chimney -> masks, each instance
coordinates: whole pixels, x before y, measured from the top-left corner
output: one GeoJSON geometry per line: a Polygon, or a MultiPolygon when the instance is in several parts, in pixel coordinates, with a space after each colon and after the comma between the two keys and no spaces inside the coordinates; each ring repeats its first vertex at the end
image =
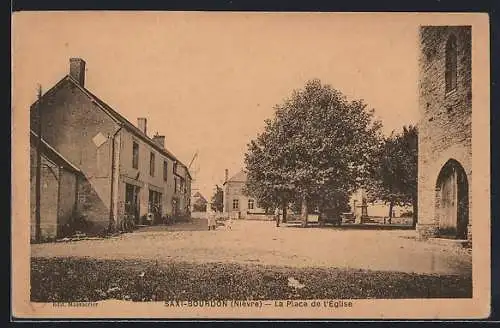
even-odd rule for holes
{"type": "Polygon", "coordinates": [[[162,135],[155,134],[153,137],[153,141],[163,148],[165,147],[165,137],[166,136],[162,135]]]}
{"type": "Polygon", "coordinates": [[[141,117],[137,119],[137,124],[139,129],[146,135],[147,135],[147,119],[143,117],[141,117]]]}
{"type": "Polygon", "coordinates": [[[84,60],[80,58],[70,58],[70,71],[69,75],[73,78],[83,87],[84,87],[85,77],[85,64],[86,64],[84,60]]]}
{"type": "Polygon", "coordinates": [[[228,169],[225,169],[225,180],[223,181],[227,182],[228,180],[228,176],[229,172],[228,169]]]}

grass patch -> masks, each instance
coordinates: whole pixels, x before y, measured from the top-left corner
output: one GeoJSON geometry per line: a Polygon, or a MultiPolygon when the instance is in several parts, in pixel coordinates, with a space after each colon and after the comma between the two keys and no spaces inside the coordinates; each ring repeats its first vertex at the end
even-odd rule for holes
{"type": "Polygon", "coordinates": [[[472,276],[431,275],[330,268],[299,268],[221,263],[200,264],[179,262],[159,263],[151,261],[115,260],[99,260],[84,258],[31,258],[31,300],[35,302],[59,302],[96,301],[110,299],[141,301],[192,300],[258,300],[281,299],[367,299],[438,298],[472,298],[472,276]],[[306,286],[300,290],[288,286],[289,276],[298,280],[306,286]]]}

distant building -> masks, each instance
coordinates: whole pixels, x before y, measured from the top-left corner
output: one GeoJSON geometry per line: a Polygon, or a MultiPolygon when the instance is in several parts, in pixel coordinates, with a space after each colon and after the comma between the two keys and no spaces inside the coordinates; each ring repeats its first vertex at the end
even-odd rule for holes
{"type": "Polygon", "coordinates": [[[471,26],[425,26],[420,28],[420,54],[419,67],[420,71],[419,100],[420,115],[419,130],[418,197],[418,220],[417,229],[422,237],[434,236],[472,240],[472,217],[470,217],[472,202],[470,187],[472,176],[472,128],[471,47],[471,26]]]}
{"type": "Polygon", "coordinates": [[[157,135],[150,138],[147,133],[147,120],[141,116],[135,126],[85,87],[85,60],[71,57],[69,74],[64,77],[43,95],[39,105],[36,101],[31,107],[31,126],[36,127],[41,114],[42,135],[47,144],[72,163],[82,172],[83,178],[79,184],[77,192],[78,202],[78,214],[86,218],[92,231],[101,231],[110,227],[119,228],[125,216],[133,217],[137,224],[147,213],[154,212],[160,215],[189,215],[191,177],[186,166],[165,148],[165,136],[157,135]]]}
{"type": "MultiPolygon", "coordinates": [[[[351,209],[351,211],[357,218],[362,217],[371,217],[380,218],[389,217],[389,204],[381,200],[368,201],[366,193],[363,189],[359,189],[358,191],[352,194],[349,201],[349,205],[351,209]]],[[[412,206],[410,205],[404,206],[394,205],[392,211],[392,217],[395,218],[401,217],[403,215],[409,215],[409,213],[412,213],[412,206]]]]}
{"type": "Polygon", "coordinates": [[[258,218],[265,214],[265,210],[258,207],[257,201],[253,198],[246,195],[245,196],[244,189],[247,179],[247,174],[242,170],[230,178],[228,176],[228,170],[225,171],[225,181],[223,185],[223,195],[224,213],[234,218],[247,219],[258,218]]]}
{"type": "Polygon", "coordinates": [[[188,216],[191,211],[191,177],[187,168],[185,165],[177,161],[173,163],[174,167],[174,194],[172,198],[172,215],[177,216],[188,216]]]}
{"type": "Polygon", "coordinates": [[[199,192],[195,192],[191,199],[192,208],[191,211],[194,212],[203,212],[207,211],[207,208],[208,202],[204,196],[199,192]]]}
{"type": "MultiPolygon", "coordinates": [[[[42,239],[53,239],[63,236],[71,223],[77,208],[77,191],[79,188],[79,183],[83,177],[82,173],[79,168],[68,160],[42,139],[40,150],[41,162],[41,172],[40,215],[41,219],[40,228],[42,239]]],[[[38,135],[30,131],[30,195],[31,223],[31,239],[34,240],[36,235],[36,175],[38,135]]]]}

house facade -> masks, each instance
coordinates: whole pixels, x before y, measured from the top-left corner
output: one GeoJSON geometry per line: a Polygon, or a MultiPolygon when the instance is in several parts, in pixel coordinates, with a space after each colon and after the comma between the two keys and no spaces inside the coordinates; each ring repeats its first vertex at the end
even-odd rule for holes
{"type": "Polygon", "coordinates": [[[228,170],[226,170],[225,179],[223,186],[223,210],[224,214],[236,219],[255,219],[261,217],[265,214],[265,210],[258,207],[256,199],[255,199],[244,194],[244,189],[247,179],[247,174],[242,170],[230,178],[228,175],[228,170]]]}
{"type": "Polygon", "coordinates": [[[472,219],[470,215],[472,206],[472,198],[470,190],[472,175],[472,128],[471,47],[471,26],[425,26],[420,28],[420,52],[419,67],[420,71],[419,102],[420,117],[419,128],[418,190],[418,219],[417,230],[422,237],[440,237],[472,240],[472,219]]]}
{"type": "Polygon", "coordinates": [[[173,171],[174,173],[174,193],[172,207],[173,207],[172,211],[173,215],[182,216],[189,215],[191,210],[191,177],[188,170],[186,166],[179,162],[175,162],[173,171]]]}
{"type": "Polygon", "coordinates": [[[41,165],[40,184],[40,225],[39,228],[41,240],[53,239],[63,236],[68,230],[77,208],[77,191],[83,176],[81,171],[42,139],[38,148],[38,136],[32,131],[30,131],[30,204],[31,240],[36,240],[37,234],[36,209],[36,180],[37,150],[40,150],[41,165]]]}
{"type": "Polygon", "coordinates": [[[92,93],[85,86],[85,61],[73,57],[70,61],[70,72],[42,96],[31,108],[31,126],[36,128],[40,118],[43,139],[72,163],[76,165],[82,173],[83,177],[78,189],[78,213],[88,221],[92,231],[98,231],[110,228],[119,228],[125,216],[133,218],[136,223],[141,223],[141,218],[151,212],[156,212],[160,215],[179,215],[188,214],[182,205],[176,213],[176,203],[179,193],[175,191],[177,175],[175,167],[185,168],[183,173],[185,188],[190,189],[190,176],[184,164],[165,148],[165,136],[156,135],[150,138],[148,135],[146,118],[138,118],[137,127],[92,93]]]}
{"type": "Polygon", "coordinates": [[[206,212],[208,203],[207,199],[198,191],[196,192],[195,192],[191,198],[191,207],[192,205],[191,211],[194,212],[206,212]]]}

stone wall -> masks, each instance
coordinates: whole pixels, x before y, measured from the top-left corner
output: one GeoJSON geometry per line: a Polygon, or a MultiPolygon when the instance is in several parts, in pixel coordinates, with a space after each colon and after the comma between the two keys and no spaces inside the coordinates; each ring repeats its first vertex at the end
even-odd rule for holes
{"type": "MultiPolygon", "coordinates": [[[[40,219],[41,239],[44,240],[56,238],[58,230],[57,221],[57,215],[59,195],[59,184],[58,180],[59,176],[59,167],[53,163],[44,156],[41,156],[42,166],[41,172],[40,219]]],[[[31,221],[30,219],[31,240],[34,241],[36,237],[36,156],[35,151],[32,147],[30,152],[31,162],[30,189],[30,203],[31,221]]]]}
{"type": "MultiPolygon", "coordinates": [[[[117,124],[94,103],[83,91],[67,79],[46,93],[42,99],[41,107],[42,113],[42,134],[47,143],[57,150],[61,155],[81,169],[85,177],[79,191],[79,197],[83,202],[79,209],[79,214],[84,215],[88,221],[92,222],[94,226],[106,226],[109,221],[110,214],[111,174],[111,137],[118,128],[117,124]]],[[[39,118],[36,106],[31,109],[31,120],[32,128],[37,126],[36,123],[39,118]]]]}
{"type": "MultiPolygon", "coordinates": [[[[77,184],[77,178],[76,174],[65,169],[56,164],[44,154],[41,155],[41,171],[40,218],[41,240],[51,240],[59,237],[63,237],[66,231],[65,226],[71,223],[74,218],[76,202],[77,184]]],[[[36,238],[36,150],[32,144],[30,150],[30,206],[31,218],[30,222],[31,238],[33,242],[36,238]]]]}
{"type": "Polygon", "coordinates": [[[224,202],[224,212],[227,213],[234,218],[248,218],[258,217],[262,214],[265,213],[264,209],[258,207],[257,201],[254,199],[245,195],[244,190],[245,182],[237,181],[227,181],[224,186],[224,202]],[[233,200],[237,199],[239,205],[238,209],[233,209],[233,200]],[[253,209],[249,209],[249,200],[253,200],[254,205],[253,209]]]}
{"type": "MultiPolygon", "coordinates": [[[[419,109],[420,113],[419,132],[418,195],[419,202],[418,211],[419,216],[417,230],[425,237],[436,235],[437,219],[435,209],[437,196],[436,191],[438,175],[445,163],[452,159],[456,160],[465,170],[469,186],[471,186],[472,170],[471,124],[472,118],[471,57],[471,28],[466,26],[426,26],[420,28],[419,89],[419,109]],[[445,86],[445,53],[447,41],[452,35],[456,38],[457,50],[457,85],[455,89],[447,92],[445,86]]],[[[469,191],[469,213],[472,207],[471,195],[469,191]]],[[[473,222],[469,214],[469,225],[473,222]]]]}

